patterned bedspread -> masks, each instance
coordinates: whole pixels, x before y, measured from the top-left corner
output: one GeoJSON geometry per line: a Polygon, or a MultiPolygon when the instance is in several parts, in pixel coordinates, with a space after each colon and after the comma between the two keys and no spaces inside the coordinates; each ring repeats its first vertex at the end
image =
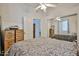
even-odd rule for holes
{"type": "Polygon", "coordinates": [[[47,38],[49,39],[32,39],[21,41],[17,43],[16,42],[13,46],[12,44],[12,47],[9,49],[8,54],[5,55],[12,56],[75,56],[77,51],[76,48],[75,44],[76,46],[76,44],[72,42],[64,41],[53,39],[47,38]]]}

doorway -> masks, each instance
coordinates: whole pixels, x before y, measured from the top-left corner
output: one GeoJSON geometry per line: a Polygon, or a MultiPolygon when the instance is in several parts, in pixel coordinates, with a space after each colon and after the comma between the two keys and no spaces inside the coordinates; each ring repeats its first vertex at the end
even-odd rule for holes
{"type": "Polygon", "coordinates": [[[33,38],[35,38],[35,24],[33,24],[33,38]]]}
{"type": "Polygon", "coordinates": [[[41,37],[41,33],[40,24],[40,19],[33,19],[33,38],[40,38],[41,37]]]}

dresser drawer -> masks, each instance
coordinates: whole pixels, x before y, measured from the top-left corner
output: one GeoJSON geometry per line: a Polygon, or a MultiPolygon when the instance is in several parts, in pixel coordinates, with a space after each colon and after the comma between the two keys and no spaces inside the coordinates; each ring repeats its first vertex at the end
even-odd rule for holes
{"type": "Polygon", "coordinates": [[[4,44],[4,48],[6,52],[11,46],[14,42],[13,40],[5,40],[4,44]]]}
{"type": "Polygon", "coordinates": [[[16,40],[16,42],[22,41],[22,39],[20,40],[16,40]]]}
{"type": "Polygon", "coordinates": [[[23,34],[24,36],[23,31],[24,30],[16,30],[16,42],[24,40],[23,39],[23,34]]]}
{"type": "Polygon", "coordinates": [[[7,39],[12,40],[14,39],[14,31],[12,30],[8,31],[5,31],[4,38],[5,36],[5,40],[9,40],[7,39]]]}

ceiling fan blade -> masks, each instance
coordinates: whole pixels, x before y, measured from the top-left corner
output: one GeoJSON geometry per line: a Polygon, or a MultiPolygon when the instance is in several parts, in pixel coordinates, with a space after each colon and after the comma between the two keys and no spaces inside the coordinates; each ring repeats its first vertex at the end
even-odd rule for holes
{"type": "Polygon", "coordinates": [[[40,6],[39,6],[35,8],[37,10],[42,7],[40,6]]]}
{"type": "Polygon", "coordinates": [[[52,4],[44,4],[48,7],[56,7],[56,5],[52,4]]]}

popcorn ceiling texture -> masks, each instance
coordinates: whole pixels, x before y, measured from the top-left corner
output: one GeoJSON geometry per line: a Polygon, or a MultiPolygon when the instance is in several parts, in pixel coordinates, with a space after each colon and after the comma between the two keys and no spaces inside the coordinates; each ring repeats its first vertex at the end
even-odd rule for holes
{"type": "Polygon", "coordinates": [[[19,43],[16,43],[12,46],[8,52],[9,53],[5,55],[12,56],[76,56],[77,51],[76,47],[76,43],[72,42],[65,41],[54,39],[46,38],[48,39],[43,39],[39,38],[41,39],[35,39],[31,40],[31,39],[23,41],[17,42],[19,43]]]}

